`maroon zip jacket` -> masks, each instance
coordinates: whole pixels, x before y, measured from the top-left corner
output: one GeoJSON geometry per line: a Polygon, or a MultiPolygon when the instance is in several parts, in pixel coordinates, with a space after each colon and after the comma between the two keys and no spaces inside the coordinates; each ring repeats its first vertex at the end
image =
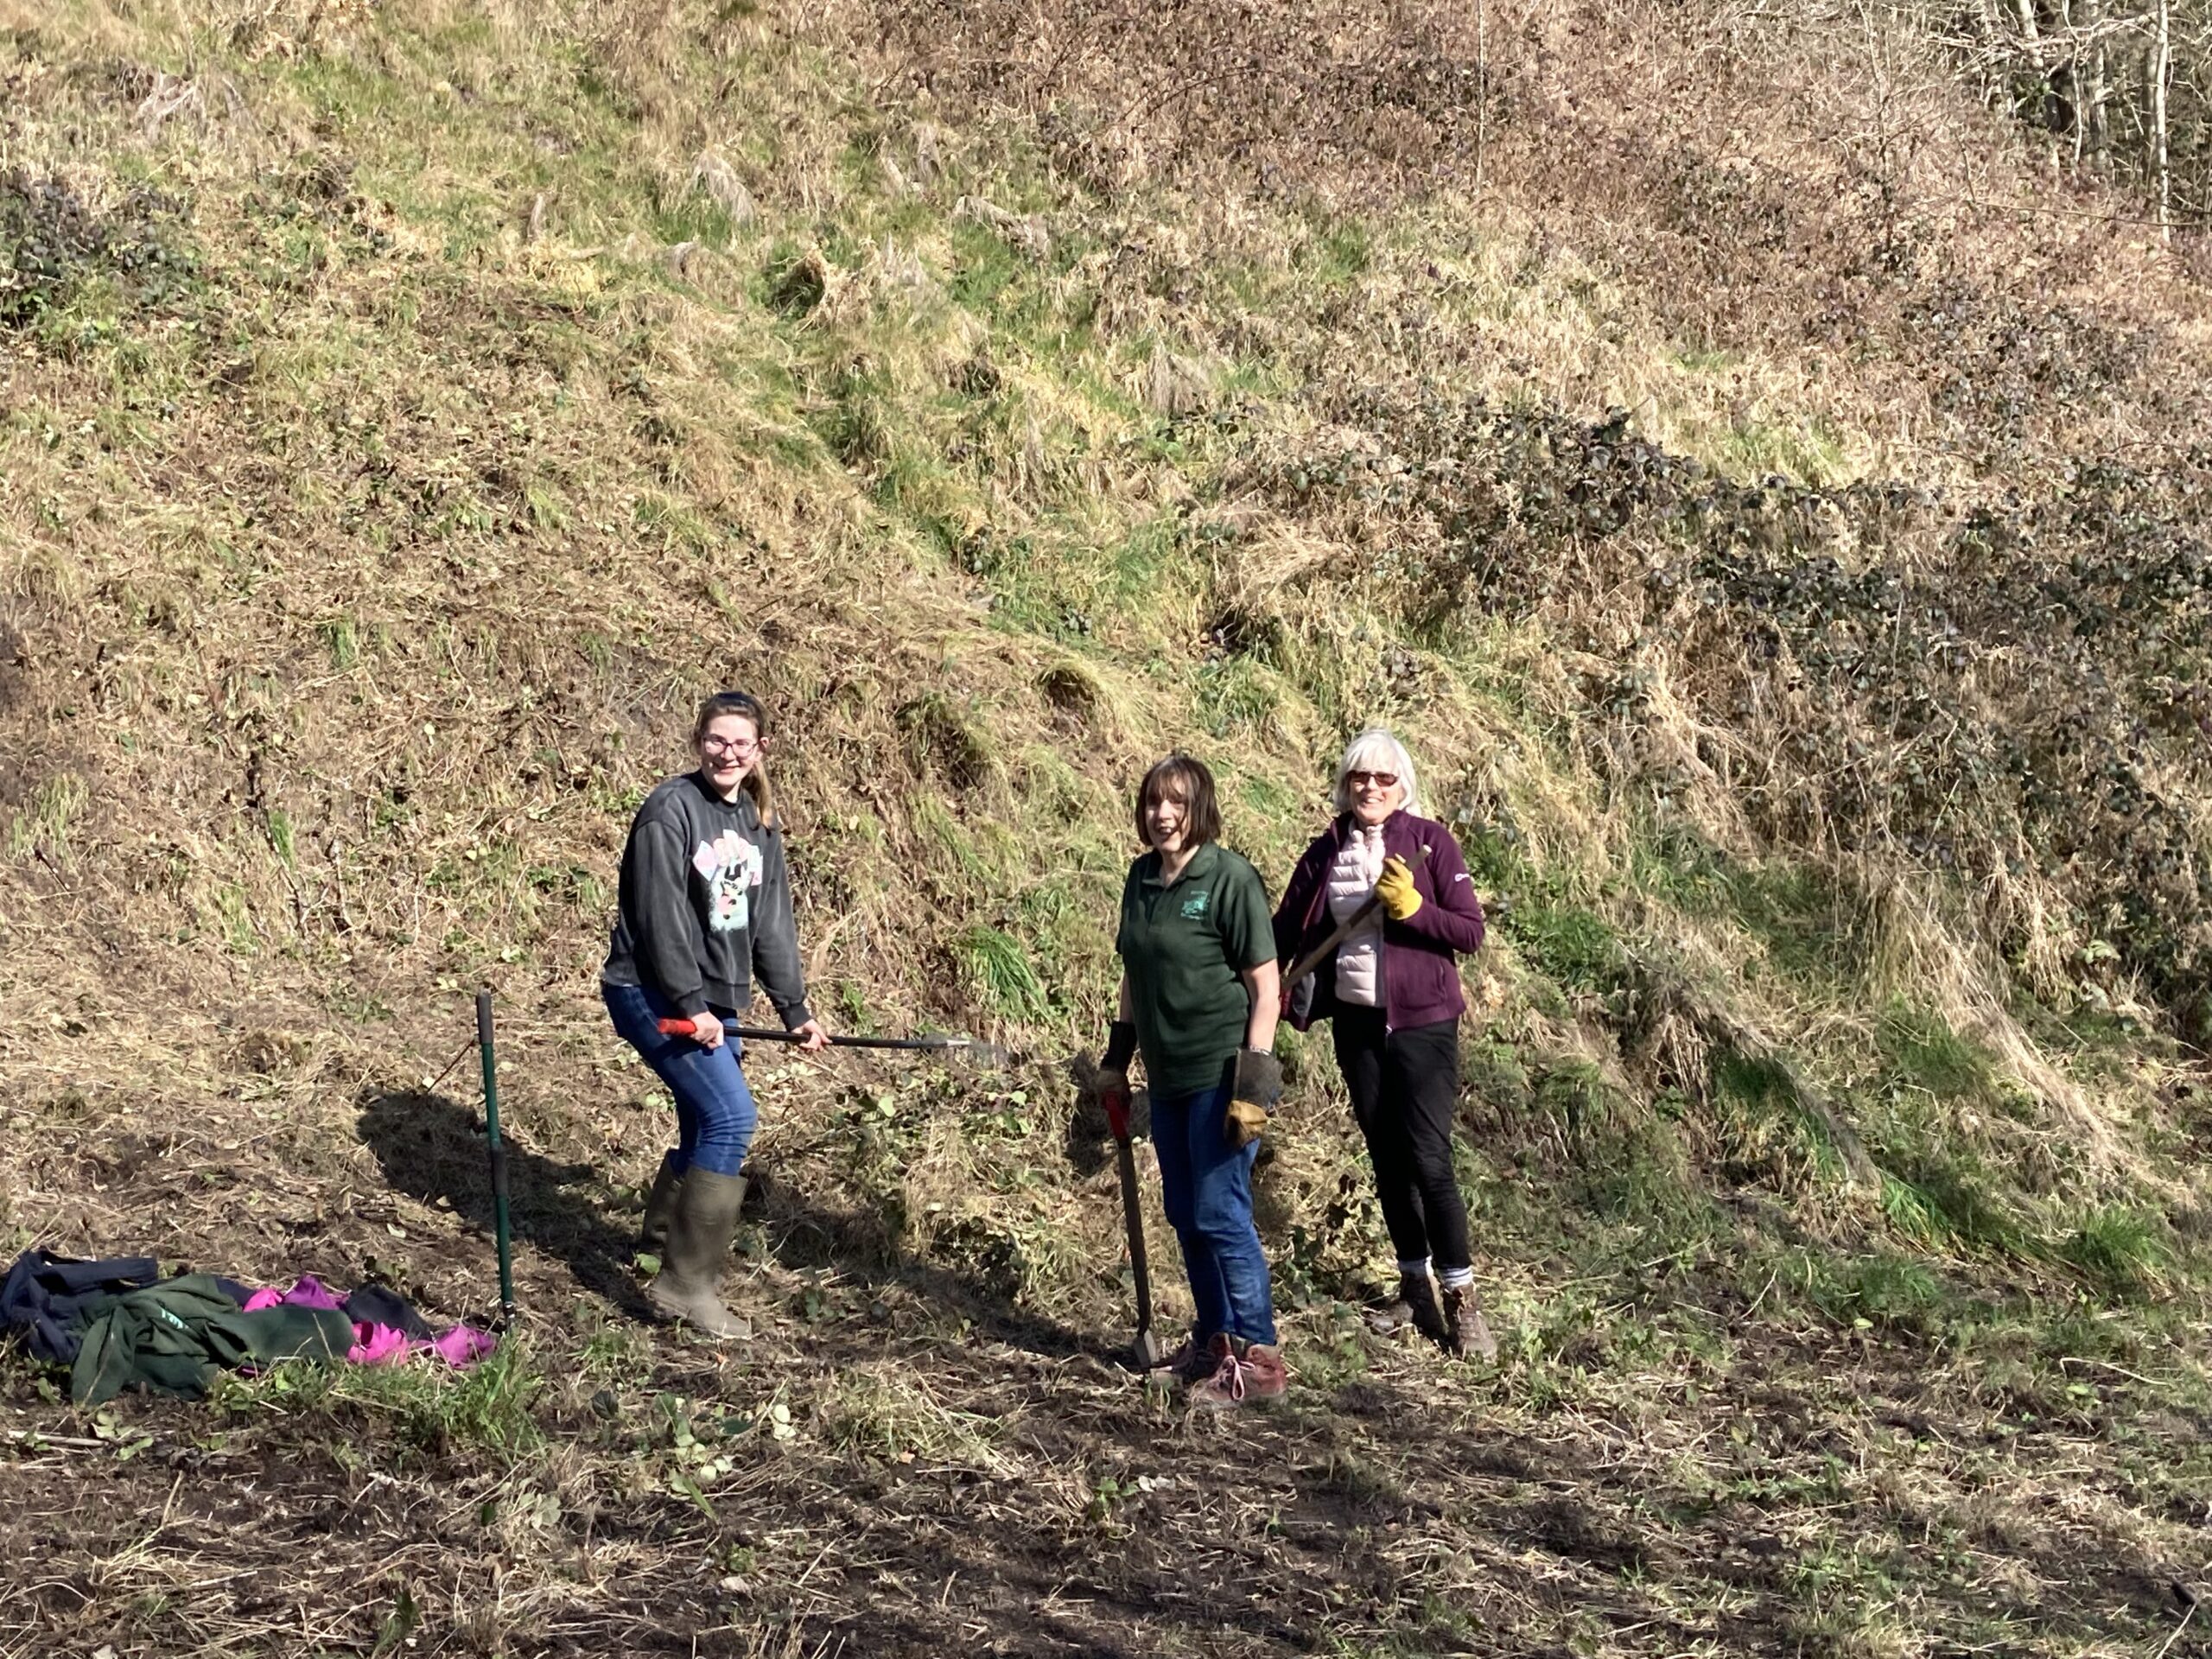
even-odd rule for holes
{"type": "MultiPolygon", "coordinates": [[[[1466,1007],[1454,956],[1479,949],[1484,935],[1484,917],[1455,838],[1443,824],[1399,810],[1383,823],[1384,853],[1404,859],[1424,903],[1408,921],[1385,920],[1379,962],[1385,1029],[1406,1029],[1457,1019],[1466,1007]]],[[[1302,855],[1273,919],[1280,965],[1286,968],[1321,943],[1334,928],[1326,904],[1328,874],[1354,820],[1344,813],[1302,855]]],[[[1301,1032],[1336,1011],[1333,958],[1319,966],[1305,986],[1284,986],[1284,1018],[1301,1032]]]]}

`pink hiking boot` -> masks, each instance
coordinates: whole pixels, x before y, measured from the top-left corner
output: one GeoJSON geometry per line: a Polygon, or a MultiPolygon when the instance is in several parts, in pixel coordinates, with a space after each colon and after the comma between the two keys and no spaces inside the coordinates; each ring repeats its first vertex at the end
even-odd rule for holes
{"type": "Polygon", "coordinates": [[[1211,1373],[1192,1385],[1189,1396],[1193,1405],[1219,1409],[1279,1399],[1287,1389],[1289,1375],[1274,1345],[1249,1344],[1224,1334],[1213,1338],[1211,1373]]]}

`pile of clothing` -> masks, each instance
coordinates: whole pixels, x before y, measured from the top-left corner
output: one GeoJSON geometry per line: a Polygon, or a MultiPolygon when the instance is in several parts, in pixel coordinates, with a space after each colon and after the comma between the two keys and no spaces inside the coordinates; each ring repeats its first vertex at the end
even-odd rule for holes
{"type": "Polygon", "coordinates": [[[406,1300],[385,1287],[370,1285],[342,1296],[308,1274],[285,1289],[257,1289],[217,1275],[197,1273],[163,1278],[151,1256],[79,1262],[35,1249],[18,1258],[0,1286],[0,1329],[19,1336],[36,1360],[70,1370],[73,1402],[97,1406],[131,1386],[198,1398],[224,1370],[260,1370],[291,1359],[392,1365],[423,1355],[458,1369],[474,1365],[497,1346],[492,1333],[462,1323],[435,1332],[406,1300]]]}

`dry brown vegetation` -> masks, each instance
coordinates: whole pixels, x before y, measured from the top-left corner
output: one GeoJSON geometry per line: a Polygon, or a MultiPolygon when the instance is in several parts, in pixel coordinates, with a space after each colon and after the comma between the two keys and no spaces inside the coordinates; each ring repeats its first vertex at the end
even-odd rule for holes
{"type": "Polygon", "coordinates": [[[385,1274],[448,1315],[489,1302],[488,1211],[461,1050],[478,983],[499,990],[524,1314],[505,1361],[464,1382],[287,1372],[193,1406],[133,1401],[87,1421],[7,1359],[8,1546],[32,1575],[0,1623],[0,1652],[1462,1653],[2127,1653],[2190,1650],[2212,1471],[2202,1454],[2202,987],[2205,316],[2188,245],[2152,245],[2125,198],[2056,179],[1885,11],[1827,6],[937,6],[0,4],[0,1231],[91,1254],[137,1248],[251,1276],[385,1274]],[[1277,879],[1315,821],[1334,745],[1376,716],[1404,728],[1499,904],[1467,1039],[1466,1168],[1506,1353],[1496,1371],[1444,1368],[1363,1322],[1387,1252],[1322,1044],[1300,1051],[1264,1212],[1300,1389],[1284,1413],[1230,1433],[1141,1392],[1113,1361],[1128,1317],[1111,1177],[1069,1124],[1063,1060],[1102,1017],[1128,779],[1169,744],[1194,743],[1231,778],[1230,836],[1277,879]],[[760,1060],[767,1192],[732,1282],[760,1338],[727,1357],[641,1325],[627,1248],[665,1108],[605,1031],[592,990],[627,811],[675,759],[690,699],[731,680],[770,695],[813,979],[836,1025],[983,1030],[1027,1056],[1009,1075],[760,1060]],[[2105,632],[2042,626],[2104,605],[2105,632]]]}

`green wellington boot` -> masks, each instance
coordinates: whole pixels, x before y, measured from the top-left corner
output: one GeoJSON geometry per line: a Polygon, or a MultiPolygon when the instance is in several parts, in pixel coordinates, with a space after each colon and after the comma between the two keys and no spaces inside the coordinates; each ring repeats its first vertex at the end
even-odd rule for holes
{"type": "Polygon", "coordinates": [[[646,1300],[658,1315],[686,1324],[711,1338],[742,1339],[751,1337],[750,1324],[725,1307],[719,1297],[719,1281],[746,1191],[746,1179],[694,1168],[683,1179],[675,1198],[664,1266],[646,1288],[646,1300]]]}
{"type": "Polygon", "coordinates": [[[639,1253],[659,1256],[664,1253],[678,1193],[683,1182],[683,1172],[675,1167],[676,1153],[665,1154],[646,1197],[638,1249],[639,1253]]]}

